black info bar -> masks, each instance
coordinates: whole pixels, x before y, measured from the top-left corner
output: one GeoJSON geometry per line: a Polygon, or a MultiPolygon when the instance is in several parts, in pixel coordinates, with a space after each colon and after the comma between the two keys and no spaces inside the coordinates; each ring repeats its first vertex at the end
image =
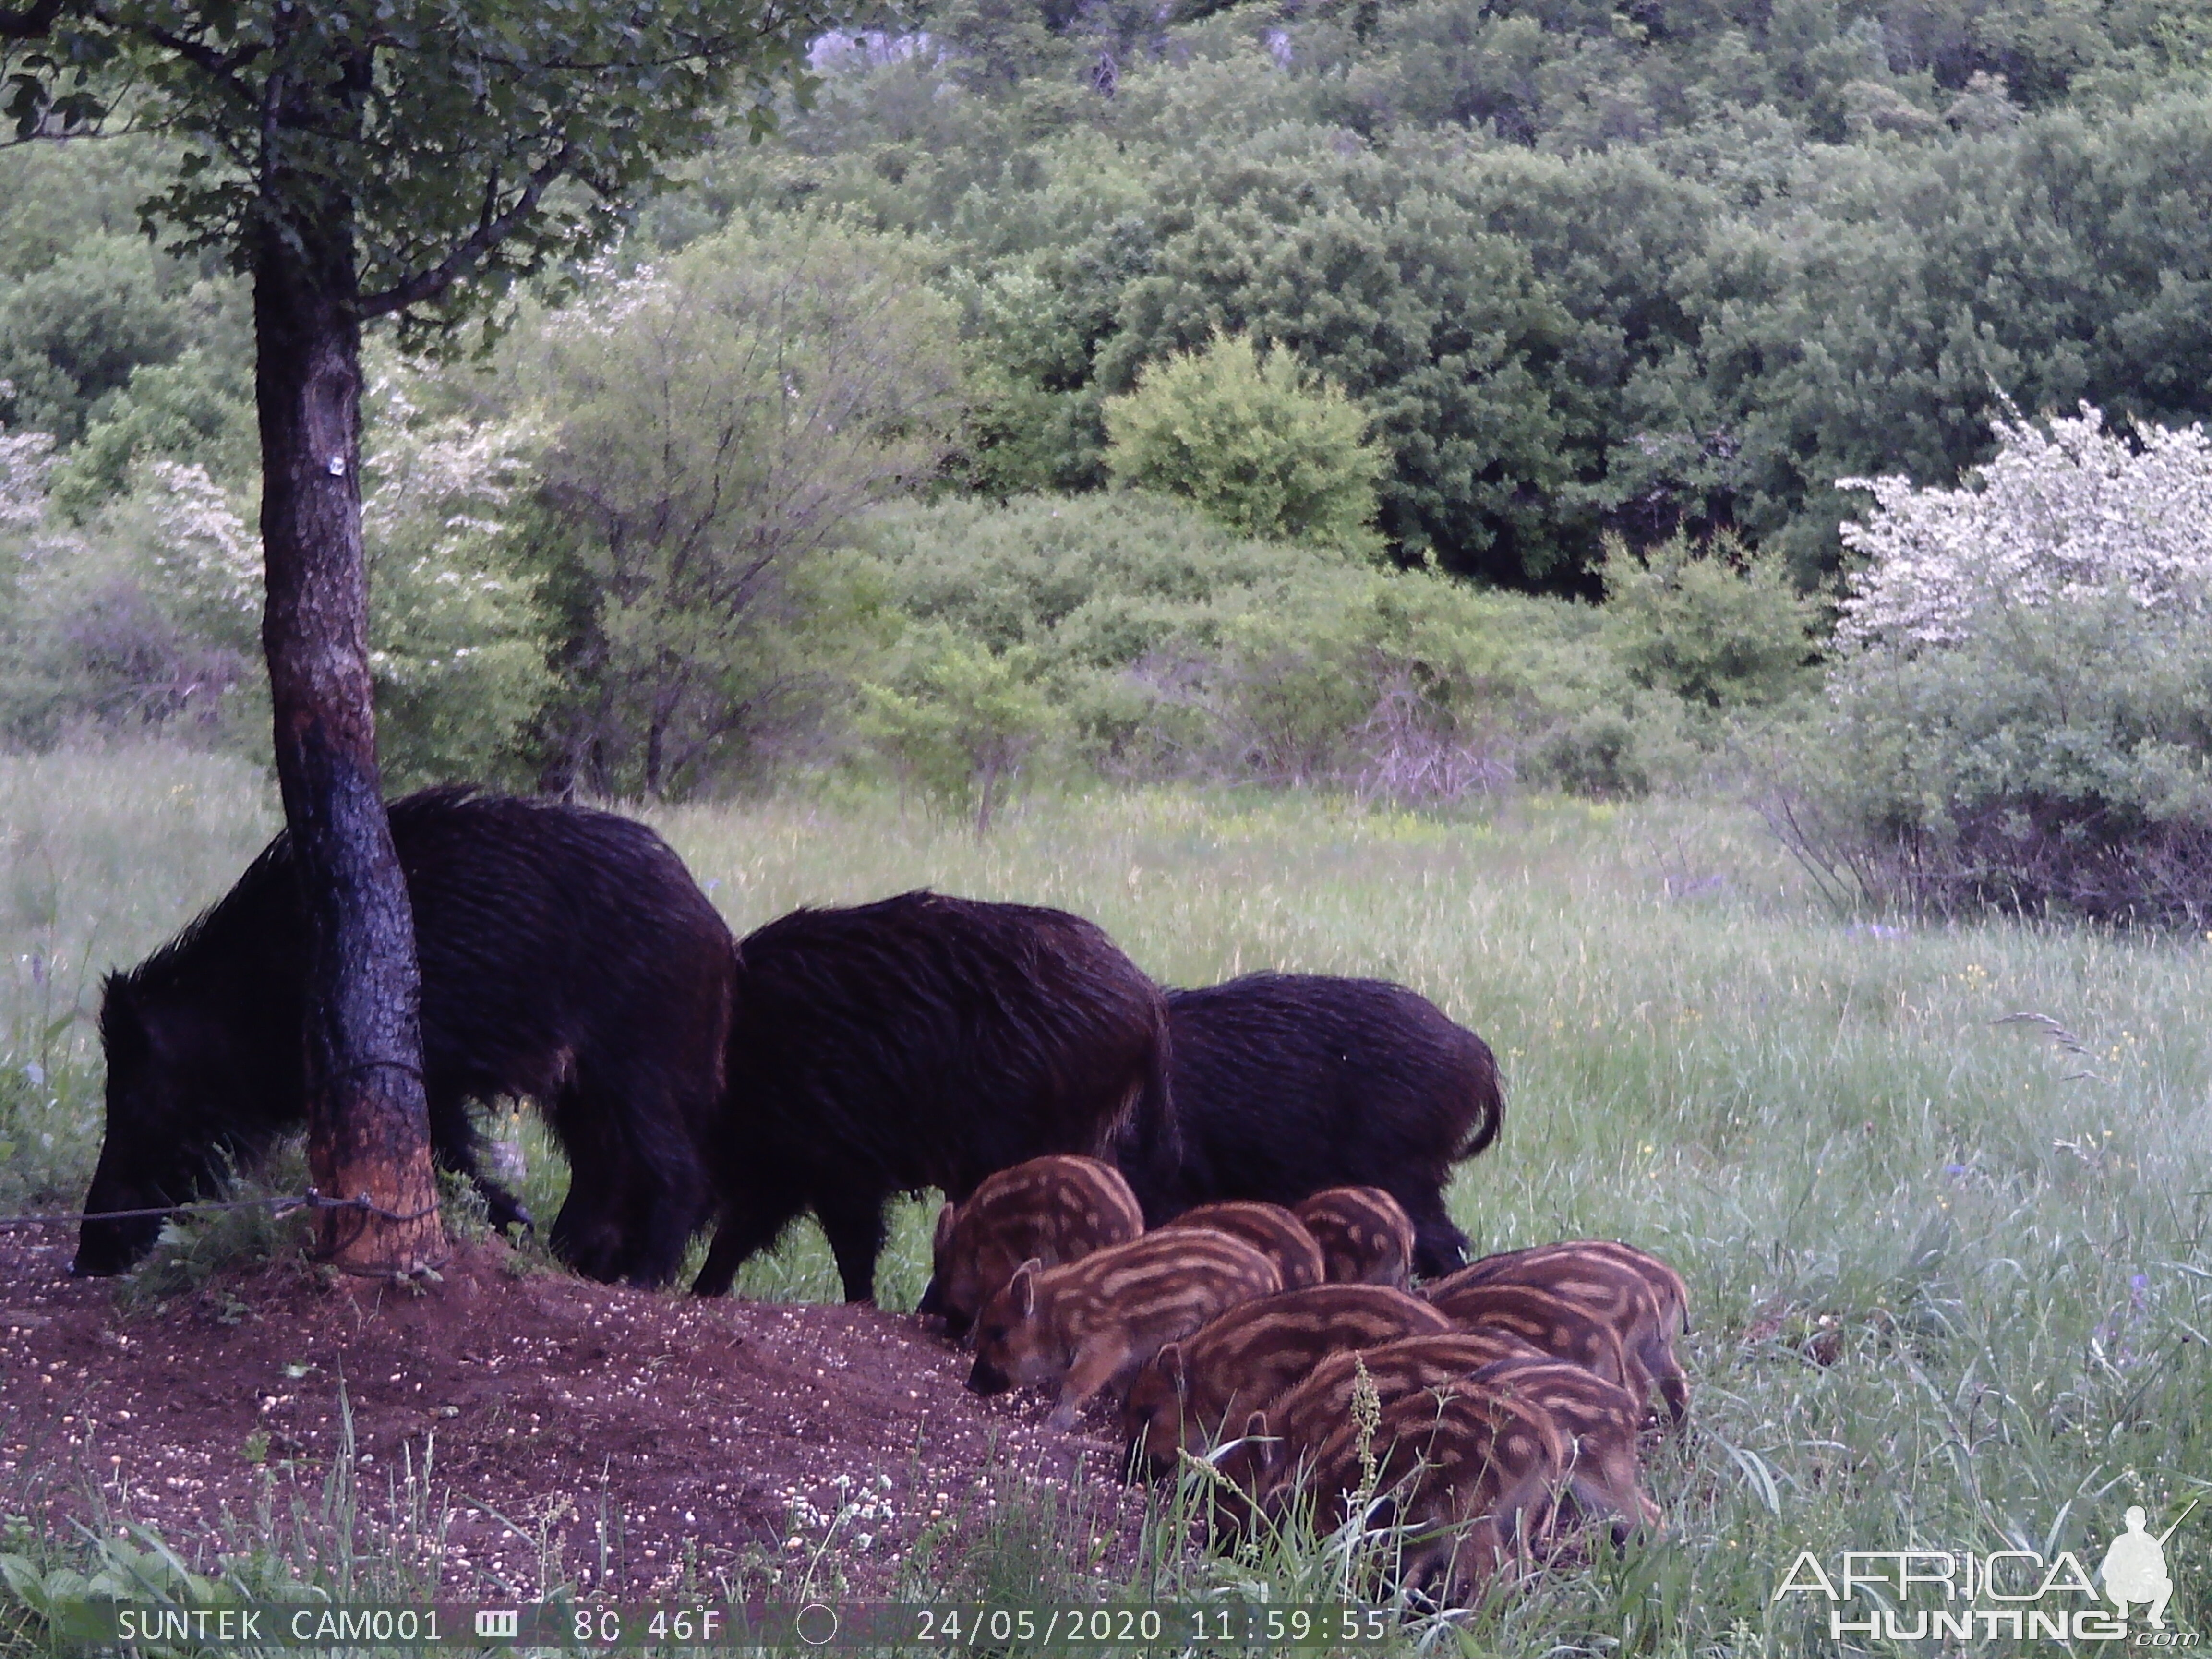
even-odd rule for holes
{"type": "Polygon", "coordinates": [[[609,1604],[605,1603],[348,1605],[313,1602],[182,1606],[89,1601],[55,1607],[52,1633],[65,1642],[257,1650],[360,1648],[490,1650],[514,1648],[605,1650],[644,1648],[806,1650],[888,1647],[954,1650],[1012,1644],[1073,1650],[1206,1646],[1335,1647],[1382,1644],[1396,1628],[1393,1613],[1375,1607],[1231,1603],[1018,1606],[986,1603],[793,1602],[609,1604]]]}

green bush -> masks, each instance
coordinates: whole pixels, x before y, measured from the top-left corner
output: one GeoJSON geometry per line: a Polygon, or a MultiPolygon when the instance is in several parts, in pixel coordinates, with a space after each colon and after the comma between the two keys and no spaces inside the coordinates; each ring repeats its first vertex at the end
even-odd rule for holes
{"type": "Polygon", "coordinates": [[[1049,737],[1056,722],[1054,708],[1038,682],[1037,653],[1020,646],[1000,653],[939,629],[921,630],[908,647],[906,665],[895,684],[866,684],[861,688],[865,706],[857,727],[902,777],[936,805],[972,820],[978,836],[989,833],[994,814],[1018,786],[1029,758],[1049,737]]]}
{"type": "Polygon", "coordinates": [[[997,506],[967,499],[885,510],[871,520],[860,539],[883,573],[890,602],[909,616],[948,625],[1000,649],[1019,645],[1039,649],[1048,665],[1122,666],[1152,651],[1218,644],[1221,619],[1255,606],[1273,606],[1292,587],[1330,580],[1351,568],[1339,553],[1240,536],[1183,503],[1164,496],[1133,493],[1066,497],[1037,495],[997,506]]]}
{"type": "MultiPolygon", "coordinates": [[[[977,652],[1019,655],[1063,716],[1078,757],[1112,775],[1315,783],[1401,799],[1448,799],[1518,781],[1602,794],[1637,793],[1684,775],[1698,763],[1698,733],[1673,688],[1638,685],[1615,648],[1629,628],[1597,607],[1480,589],[1426,571],[1389,572],[1330,550],[1239,538],[1182,503],[1158,496],[1119,494],[1069,499],[1032,497],[998,508],[958,501],[883,514],[865,538],[890,610],[977,652]]],[[[906,684],[902,695],[927,704],[931,690],[906,684]]]]}
{"type": "Polygon", "coordinates": [[[29,537],[0,622],[0,728],[15,745],[46,749],[70,737],[157,735],[232,747],[249,728],[258,739],[266,731],[258,638],[259,598],[258,547],[230,498],[200,470],[155,462],[134,470],[129,493],[106,501],[94,520],[75,532],[59,529],[50,513],[46,527],[29,537]]]}
{"type": "Polygon", "coordinates": [[[1285,350],[1260,351],[1248,336],[1217,334],[1203,349],[1173,356],[1143,371],[1133,392],[1106,401],[1107,465],[1123,485],[1182,495],[1242,535],[1350,549],[1379,547],[1373,525],[1377,507],[1376,487],[1388,459],[1365,436],[1370,418],[1341,388],[1308,374],[1285,350]]]}
{"type": "Polygon", "coordinates": [[[204,465],[216,478],[249,482],[258,475],[259,461],[250,361],[216,358],[196,347],[170,363],[142,365],[133,371],[125,387],[102,404],[103,412],[70,453],[54,483],[55,503],[64,513],[81,521],[93,518],[107,501],[127,492],[133,464],[145,457],[204,465]]]}
{"type": "Polygon", "coordinates": [[[1669,541],[1641,552],[1632,551],[1620,537],[1608,537],[1601,573],[1614,652],[1639,686],[1664,690],[1691,704],[1712,708],[1768,706],[1802,695],[1813,686],[1817,603],[1800,592],[1778,554],[1753,550],[1727,532],[1699,548],[1679,532],[1669,541]]]}
{"type": "MultiPolygon", "coordinates": [[[[121,495],[84,494],[94,510],[72,529],[50,507],[40,529],[18,538],[27,556],[7,561],[15,579],[0,596],[0,733],[21,746],[46,749],[72,737],[160,736],[264,757],[269,711],[260,647],[261,550],[244,489],[198,465],[165,459],[159,423],[140,431],[149,441],[129,467],[121,495]]],[[[396,789],[446,779],[507,781],[517,776],[520,738],[550,692],[546,623],[534,582],[518,568],[508,519],[533,436],[526,426],[421,417],[395,386],[380,392],[366,466],[365,542],[370,575],[370,657],[386,781],[396,789]]],[[[67,461],[51,476],[65,486],[72,475],[67,461]]],[[[93,452],[103,427],[70,460],[93,452]]]]}
{"type": "Polygon", "coordinates": [[[1842,896],[1955,915],[1986,908],[2077,915],[2111,922],[2212,927],[2212,643],[2199,612],[2146,611],[2124,592],[2063,604],[2012,609],[1950,647],[1874,645],[1844,656],[1831,676],[1829,719],[1777,769],[1768,812],[1801,857],[1842,896]]]}
{"type": "Polygon", "coordinates": [[[1030,651],[1086,760],[1119,773],[1174,771],[1198,738],[1204,713],[1180,696],[1188,665],[1216,660],[1236,618],[1291,605],[1297,592],[1343,579],[1350,570],[1342,556],[1325,550],[1262,542],[1237,536],[1187,505],[1164,496],[1119,493],[1075,497],[1031,496],[997,507],[968,500],[889,510],[872,520],[862,540],[891,611],[998,652],[1030,651]]]}
{"type": "Polygon", "coordinates": [[[47,266],[0,286],[0,417],[15,425],[53,432],[64,444],[76,440],[103,399],[120,392],[140,364],[168,361],[185,347],[193,319],[179,300],[163,292],[159,258],[147,241],[134,234],[86,237],[47,266]]]}
{"type": "Polygon", "coordinates": [[[1330,590],[1304,592],[1294,605],[1251,619],[1234,632],[1217,674],[1213,728],[1243,743],[1240,764],[1251,774],[1285,781],[1334,781],[1370,795],[1411,800],[1449,799],[1516,782],[1601,795],[1638,794],[1685,776],[1698,760],[1674,697],[1634,687],[1610,648],[1605,618],[1591,606],[1480,589],[1424,571],[1370,573],[1330,590]]]}

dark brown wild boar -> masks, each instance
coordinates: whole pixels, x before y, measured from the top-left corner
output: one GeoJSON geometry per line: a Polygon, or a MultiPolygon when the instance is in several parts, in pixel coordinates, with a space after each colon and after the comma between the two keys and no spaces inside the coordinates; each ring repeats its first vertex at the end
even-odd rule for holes
{"type": "Polygon", "coordinates": [[[963,1338],[981,1308],[1029,1259],[1051,1267],[1134,1239],[1145,1231],[1138,1202],[1118,1169],[1100,1160],[1072,1154],[1033,1158],[988,1176],[964,1203],[946,1202],[939,1213],[933,1245],[933,1273],[915,1311],[943,1317],[949,1336],[963,1338]]]}
{"type": "Polygon", "coordinates": [[[1255,1200],[1231,1200],[1206,1204],[1180,1213],[1161,1225],[1164,1228],[1210,1227],[1249,1242],[1275,1263],[1285,1290],[1304,1289],[1323,1282],[1323,1264],[1320,1249],[1313,1237],[1291,1211],[1278,1205],[1255,1200]]]}
{"type": "Polygon", "coordinates": [[[1586,1518],[1610,1517],[1619,1522],[1614,1539],[1620,1542],[1626,1529],[1639,1527],[1656,1534],[1664,1529],[1660,1510],[1638,1484],[1638,1443],[1644,1410],[1625,1392],[1581,1366],[1555,1360],[1509,1359],[1482,1369],[1474,1380],[1551,1418],[1567,1437],[1571,1448],[1566,1481],[1572,1504],[1565,1507],[1586,1518]]]}
{"type": "MultiPolygon", "coordinates": [[[[483,1172],[469,1103],[512,1097],[534,1101],[571,1169],[567,1197],[549,1232],[553,1254],[592,1279],[659,1286],[679,1271],[689,1241],[712,1213],[707,1160],[721,1115],[732,967],[730,933],[672,850],[647,825],[582,807],[444,787],[391,803],[391,835],[407,884],[421,981],[422,1077],[434,1158],[477,1187],[495,1226],[531,1221],[517,1198],[483,1172]]],[[[180,1203],[214,1191],[231,1166],[250,1167],[305,1121],[316,1090],[302,1042],[307,935],[289,833],[274,838],[223,898],[146,961],[106,980],[99,1024],[106,1060],[106,1130],[72,1271],[94,1276],[124,1273],[157,1241],[160,1215],[110,1215],[180,1203]]]]}
{"type": "Polygon", "coordinates": [[[1607,1320],[1550,1291],[1512,1284],[1462,1284],[1455,1275],[1422,1289],[1424,1297],[1462,1329],[1501,1329],[1512,1333],[1551,1358],[1581,1365],[1625,1390],[1638,1402],[1639,1410],[1648,1408],[1652,1381],[1636,1355],[1626,1349],[1617,1329],[1607,1320]]]}
{"type": "Polygon", "coordinates": [[[1410,1285],[1415,1235],[1412,1222],[1395,1197],[1378,1187],[1329,1188],[1300,1202],[1293,1212],[1318,1244],[1324,1263],[1324,1277],[1328,1282],[1379,1285],[1405,1290],[1410,1285]]]}
{"type": "Polygon", "coordinates": [[[708,1296],[726,1292],[739,1266],[811,1209],[830,1243],[848,1300],[870,1300],[890,1196],[933,1186],[959,1202],[993,1173],[1048,1153],[1103,1154],[1121,1133],[1139,1133],[1148,1156],[1171,1168],[1179,1143],[1170,1094],[1168,1014],[1160,989],[1092,923],[1064,911],[915,891],[850,908],[796,909],[738,941],[731,991],[726,1108],[709,1149],[720,1206],[716,1236],[693,1289],[708,1296]]]}
{"type": "Polygon", "coordinates": [[[976,1355],[967,1385],[979,1394],[995,1394],[1018,1383],[1060,1389],[1049,1424],[1060,1431],[1072,1428],[1084,1403],[1104,1389],[1118,1401],[1138,1370],[1165,1344],[1195,1331],[1230,1307],[1280,1290],[1279,1274],[1272,1261],[1245,1241],[1207,1228],[1161,1231],[1054,1268],[1026,1261],[984,1308],[976,1322],[976,1355]]]}
{"type": "Polygon", "coordinates": [[[1134,1120],[1114,1149],[1152,1224],[1200,1202],[1249,1199],[1291,1206],[1334,1183],[1382,1186],[1397,1199],[1415,1226],[1415,1267],[1425,1276],[1442,1276],[1465,1263],[1467,1239],[1451,1220],[1443,1197],[1455,1164],[1481,1153],[1499,1133],[1504,1103],[1495,1058],[1486,1044],[1415,992],[1389,981],[1262,972],[1210,988],[1170,991],[1176,1152],[1169,1156],[1148,1142],[1149,1125],[1134,1120]]]}
{"type": "Polygon", "coordinates": [[[1326,1534],[1346,1523],[1355,1495],[1372,1490],[1362,1524],[1407,1528],[1395,1576],[1402,1588],[1424,1594],[1434,1606],[1463,1606],[1476,1601],[1508,1557],[1526,1559],[1530,1539],[1547,1526],[1572,1455],[1567,1437],[1555,1419],[1499,1390],[1464,1377],[1444,1389],[1413,1391],[1380,1401],[1379,1419],[1370,1429],[1352,1416],[1296,1415],[1289,1396],[1273,1412],[1253,1413],[1246,1434],[1267,1450],[1260,1510],[1278,1523],[1297,1511],[1310,1513],[1315,1531],[1326,1534]],[[1374,1486],[1365,1487],[1368,1456],[1374,1459],[1374,1486]]]}
{"type": "Polygon", "coordinates": [[[1140,1453],[1154,1474],[1171,1469],[1180,1449],[1199,1450],[1310,1375],[1317,1363],[1339,1352],[1370,1348],[1410,1336],[1449,1334],[1453,1328],[1444,1316],[1413,1295],[1380,1285],[1346,1284],[1290,1290],[1233,1308],[1188,1338],[1166,1345],[1133,1381],[1123,1409],[1123,1426],[1133,1456],[1140,1453]]]}
{"type": "Polygon", "coordinates": [[[1671,1420],[1677,1427],[1686,1420],[1690,1389],[1674,1350],[1674,1336],[1687,1328],[1687,1291],[1680,1275],[1662,1260],[1630,1246],[1612,1241],[1583,1239],[1488,1255],[1431,1288],[1441,1292],[1446,1285],[1517,1284],[1548,1290],[1613,1322],[1626,1347],[1654,1381],[1671,1420]]]}

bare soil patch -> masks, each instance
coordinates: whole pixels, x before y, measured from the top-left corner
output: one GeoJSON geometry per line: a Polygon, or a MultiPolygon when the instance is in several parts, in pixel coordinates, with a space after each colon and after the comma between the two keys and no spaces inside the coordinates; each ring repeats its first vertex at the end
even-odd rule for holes
{"type": "Polygon", "coordinates": [[[634,1597],[741,1573],[757,1594],[778,1571],[791,1587],[848,1504],[823,1559],[842,1568],[846,1594],[888,1595],[919,1541],[945,1559],[1003,1504],[1047,1491],[1092,1516],[1098,1565],[1109,1568],[1133,1550],[1144,1496],[1117,1480],[1119,1443],[1103,1419],[1069,1436],[1043,1427],[1047,1402],[1028,1394],[981,1400],[962,1387],[968,1361],[915,1317],[860,1307],[714,1301],[606,1286],[532,1270],[497,1243],[462,1247],[438,1284],[421,1290],[317,1274],[295,1261],[228,1278],[155,1310],[124,1314],[112,1282],[70,1280],[64,1238],[0,1232],[0,1510],[49,1506],[84,1518],[98,1508],[150,1524],[188,1557],[234,1547],[273,1484],[281,1516],[293,1492],[319,1493],[342,1444],[341,1382],[351,1414],[368,1550],[392,1480],[434,1446],[431,1489],[454,1504],[441,1585],[446,1594],[541,1594],[550,1576],[594,1594],[634,1597]]]}

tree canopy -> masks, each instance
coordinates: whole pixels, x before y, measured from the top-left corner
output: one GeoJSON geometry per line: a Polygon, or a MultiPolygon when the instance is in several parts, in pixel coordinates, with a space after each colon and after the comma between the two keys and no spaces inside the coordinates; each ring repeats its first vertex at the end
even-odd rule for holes
{"type": "Polygon", "coordinates": [[[175,141],[173,178],[143,206],[146,222],[173,228],[179,248],[214,247],[245,272],[261,234],[341,219],[357,258],[356,313],[362,322],[396,313],[416,331],[445,327],[506,292],[517,278],[602,244],[642,188],[723,125],[733,100],[753,132],[771,125],[775,98],[804,72],[806,42],[832,19],[822,6],[766,0],[690,0],[643,8],[466,0],[464,4],[110,3],[36,0],[0,12],[0,66],[16,137],[58,137],[125,123],[163,131],[175,141]],[[292,100],[299,118],[271,120],[292,100]]]}

